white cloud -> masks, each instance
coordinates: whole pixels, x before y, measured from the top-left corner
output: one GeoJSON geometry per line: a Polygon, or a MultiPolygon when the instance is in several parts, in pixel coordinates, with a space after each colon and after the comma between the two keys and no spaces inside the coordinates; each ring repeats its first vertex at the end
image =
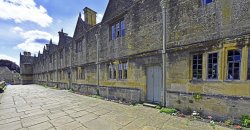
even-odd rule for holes
{"type": "Polygon", "coordinates": [[[19,64],[19,59],[17,59],[13,57],[3,54],[0,54],[0,59],[9,60],[15,62],[17,64],[19,64]]]}
{"type": "Polygon", "coordinates": [[[18,44],[15,48],[21,49],[22,51],[26,51],[30,52],[34,54],[39,52],[40,51],[42,52],[43,50],[44,44],[40,43],[35,40],[40,39],[44,39],[48,41],[52,38],[53,39],[53,43],[57,43],[58,41],[58,37],[54,36],[51,34],[50,33],[37,30],[34,30],[26,31],[19,27],[15,27],[14,29],[13,27],[13,32],[15,32],[21,35],[23,39],[25,39],[26,40],[22,43],[18,44]]]}
{"type": "Polygon", "coordinates": [[[23,29],[19,27],[14,27],[13,30],[14,33],[18,33],[23,32],[23,29]]]}
{"type": "Polygon", "coordinates": [[[33,22],[43,27],[47,27],[48,26],[52,23],[53,19],[47,14],[47,10],[42,6],[41,5],[37,7],[35,2],[33,1],[35,0],[0,0],[0,19],[9,20],[13,20],[17,23],[19,23],[27,21],[33,22]]]}
{"type": "Polygon", "coordinates": [[[104,14],[97,14],[97,20],[96,18],[97,23],[100,23],[102,21],[103,15],[104,14]]]}

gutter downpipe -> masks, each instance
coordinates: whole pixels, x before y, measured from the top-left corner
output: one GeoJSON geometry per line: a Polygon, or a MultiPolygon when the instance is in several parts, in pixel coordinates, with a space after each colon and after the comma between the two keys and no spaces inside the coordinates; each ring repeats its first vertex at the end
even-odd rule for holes
{"type": "Polygon", "coordinates": [[[166,43],[167,39],[166,35],[167,35],[166,33],[167,29],[166,22],[167,22],[166,18],[167,8],[167,0],[161,0],[160,4],[162,8],[163,26],[163,39],[162,44],[163,42],[162,55],[162,74],[163,72],[162,77],[162,97],[163,95],[162,100],[162,106],[166,106],[166,91],[165,93],[166,87],[166,43]]]}
{"type": "Polygon", "coordinates": [[[100,35],[98,31],[98,34],[95,34],[97,42],[97,48],[96,46],[97,51],[96,49],[97,53],[97,59],[96,63],[97,67],[97,95],[99,95],[99,91],[100,81],[99,77],[100,73],[99,75],[100,71],[99,73],[100,69],[99,71],[100,68],[99,63],[99,37],[100,35]]]}

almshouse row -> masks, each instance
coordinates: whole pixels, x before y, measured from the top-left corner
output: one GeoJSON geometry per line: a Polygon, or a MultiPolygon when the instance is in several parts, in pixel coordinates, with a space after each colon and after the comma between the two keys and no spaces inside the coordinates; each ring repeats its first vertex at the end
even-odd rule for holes
{"type": "Polygon", "coordinates": [[[82,20],[80,12],[76,25],[73,37],[68,36],[63,30],[59,31],[59,42],[57,46],[51,41],[45,47],[43,52],[34,57],[27,52],[20,56],[23,83],[33,83],[44,84],[50,86],[56,86],[62,89],[70,89],[87,94],[98,94],[104,97],[121,100],[126,100],[132,102],[151,102],[173,107],[186,111],[191,109],[223,119],[230,117],[236,118],[243,114],[250,113],[249,109],[250,99],[249,70],[250,66],[249,53],[250,15],[248,9],[250,4],[248,0],[200,0],[195,1],[191,0],[178,1],[174,0],[110,0],[101,23],[96,24],[96,12],[88,8],[84,8],[84,13],[85,21],[82,20]],[[195,95],[200,95],[203,97],[199,100],[194,99],[195,95]]]}

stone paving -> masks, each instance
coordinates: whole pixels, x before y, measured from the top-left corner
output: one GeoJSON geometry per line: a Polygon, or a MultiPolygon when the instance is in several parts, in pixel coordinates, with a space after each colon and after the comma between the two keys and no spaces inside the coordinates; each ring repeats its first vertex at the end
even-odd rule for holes
{"type": "MultiPolygon", "coordinates": [[[[124,105],[103,100],[80,95],[69,92],[65,90],[58,90],[47,88],[37,85],[16,85],[14,86],[8,86],[7,89],[0,99],[1,102],[0,107],[0,130],[16,130],[14,129],[23,130],[203,130],[213,130],[213,128],[207,123],[196,121],[189,121],[188,119],[176,117],[161,113],[156,109],[144,107],[140,105],[132,106],[124,105]]],[[[229,129],[220,126],[216,126],[215,129],[220,130],[224,130],[229,129]]]]}

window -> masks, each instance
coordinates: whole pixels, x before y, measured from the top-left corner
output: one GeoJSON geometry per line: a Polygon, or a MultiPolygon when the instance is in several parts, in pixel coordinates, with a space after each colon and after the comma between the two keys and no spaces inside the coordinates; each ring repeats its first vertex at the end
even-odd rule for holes
{"type": "Polygon", "coordinates": [[[208,67],[207,74],[208,72],[207,78],[210,79],[218,79],[218,53],[210,53],[212,54],[208,54],[208,65],[207,69],[208,67]]]}
{"type": "Polygon", "coordinates": [[[49,57],[50,63],[52,63],[52,53],[49,57]]]}
{"type": "Polygon", "coordinates": [[[250,80],[250,49],[248,49],[248,74],[247,77],[248,75],[247,79],[250,80]]]}
{"type": "Polygon", "coordinates": [[[121,80],[122,78],[122,64],[119,64],[118,67],[118,79],[121,80]]]}
{"type": "Polygon", "coordinates": [[[201,0],[203,1],[203,5],[209,4],[210,3],[214,1],[212,0],[201,0]]]}
{"type": "Polygon", "coordinates": [[[124,20],[119,20],[121,21],[115,22],[115,23],[111,25],[111,40],[113,40],[120,37],[124,37],[125,35],[125,24],[124,20]]]}
{"type": "Polygon", "coordinates": [[[51,72],[49,76],[50,77],[50,81],[53,81],[53,76],[51,72]]]}
{"type": "Polygon", "coordinates": [[[75,50],[77,54],[79,50],[78,51],[79,47],[78,49],[78,42],[76,42],[75,48],[76,46],[75,50]]]}
{"type": "Polygon", "coordinates": [[[76,42],[75,49],[76,53],[80,52],[81,50],[82,52],[82,48],[81,41],[77,41],[79,42],[76,42]]]}
{"type": "Polygon", "coordinates": [[[114,63],[113,68],[113,79],[116,79],[116,65],[114,63]]]}
{"type": "Polygon", "coordinates": [[[120,27],[120,23],[119,21],[116,25],[116,31],[117,29],[116,33],[116,37],[120,37],[120,33],[121,31],[120,27]]]}
{"type": "Polygon", "coordinates": [[[112,64],[110,64],[109,67],[109,79],[112,79],[112,64]]]}
{"type": "Polygon", "coordinates": [[[63,51],[62,49],[59,53],[60,57],[61,60],[63,57],[63,51]]]}
{"type": "Polygon", "coordinates": [[[125,35],[125,24],[123,19],[121,22],[121,37],[124,37],[125,35]]]}
{"type": "Polygon", "coordinates": [[[80,79],[85,79],[85,74],[84,67],[81,67],[81,70],[80,79]]]}
{"type": "Polygon", "coordinates": [[[228,53],[228,63],[227,67],[228,67],[227,79],[232,80],[239,80],[240,78],[240,73],[241,57],[241,50],[229,50],[228,53]]]}
{"type": "Polygon", "coordinates": [[[193,55],[193,79],[202,79],[202,54],[197,54],[199,55],[193,55]]]}
{"type": "Polygon", "coordinates": [[[112,38],[110,39],[114,40],[115,38],[115,26],[113,24],[112,29],[112,38]]]}
{"type": "Polygon", "coordinates": [[[127,79],[127,63],[123,63],[123,67],[124,71],[123,76],[124,79],[127,79]]]}

